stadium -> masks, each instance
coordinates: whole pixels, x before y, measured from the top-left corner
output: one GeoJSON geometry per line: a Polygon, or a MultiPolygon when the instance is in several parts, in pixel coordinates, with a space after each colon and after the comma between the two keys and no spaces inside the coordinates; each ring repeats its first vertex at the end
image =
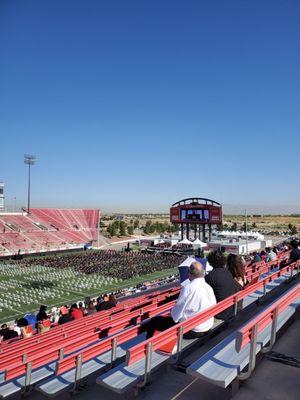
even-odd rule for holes
{"type": "MultiPolygon", "coordinates": [[[[100,246],[104,239],[99,233],[100,213],[98,209],[44,209],[34,208],[20,213],[0,212],[1,235],[0,283],[1,289],[1,339],[0,352],[1,373],[0,398],[18,398],[27,394],[35,398],[56,397],[61,398],[69,394],[94,396],[102,395],[108,398],[135,396],[143,398],[155,398],[157,392],[163,390],[165,398],[173,398],[174,388],[165,383],[174,378],[176,391],[184,398],[189,398],[189,390],[208,390],[207,400],[219,395],[237,398],[254,372],[256,362],[265,363],[271,358],[289,365],[297,365],[298,360],[273,351],[277,338],[295,329],[300,298],[299,268],[300,260],[294,259],[296,238],[285,240],[274,248],[276,256],[271,259],[262,257],[267,253],[262,250],[260,261],[256,259],[258,253],[245,256],[244,277],[247,284],[238,291],[199,313],[147,338],[144,327],[155,318],[167,318],[178,300],[183,275],[188,273],[191,263],[198,260],[208,266],[209,254],[186,244],[184,234],[191,236],[189,231],[190,223],[197,242],[197,232],[202,232],[211,219],[207,205],[201,206],[194,199],[187,204],[184,200],[185,215],[191,215],[184,230],[181,226],[181,242],[169,249],[160,239],[158,245],[145,250],[127,248],[120,250],[114,248],[112,243],[100,246]],[[201,321],[215,320],[208,334],[188,340],[185,336],[201,321]],[[220,319],[219,315],[232,310],[231,320],[220,319]],[[160,378],[165,387],[160,389],[160,378]]],[[[214,226],[221,223],[220,218],[209,226],[210,237],[214,226]]],[[[170,209],[171,222],[175,214],[174,205],[170,209]]],[[[222,254],[219,249],[210,252],[222,254]]]]}
{"type": "Polygon", "coordinates": [[[300,95],[300,1],[166,1],[116,0],[112,2],[98,1],[0,0],[0,130],[1,134],[0,179],[0,400],[91,399],[122,400],[299,400],[300,330],[300,187],[298,183],[299,161],[300,95]]]}

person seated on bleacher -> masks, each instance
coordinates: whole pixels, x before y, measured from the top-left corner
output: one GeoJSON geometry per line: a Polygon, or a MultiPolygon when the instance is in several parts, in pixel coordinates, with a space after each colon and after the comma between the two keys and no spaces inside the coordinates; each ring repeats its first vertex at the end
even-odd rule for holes
{"type": "Polygon", "coordinates": [[[245,276],[245,271],[243,262],[241,256],[233,254],[229,254],[227,258],[227,268],[228,270],[232,275],[234,279],[237,289],[237,290],[241,290],[249,283],[246,277],[245,276]]]}
{"type": "Polygon", "coordinates": [[[68,306],[64,306],[60,308],[60,316],[58,322],[59,325],[72,321],[72,318],[67,307],[68,306]]]}
{"type": "Polygon", "coordinates": [[[73,320],[76,320],[84,317],[83,311],[80,309],[78,307],[76,303],[73,303],[71,307],[70,314],[73,320]]]}
{"type": "Polygon", "coordinates": [[[21,337],[24,338],[28,338],[32,336],[34,332],[34,330],[32,326],[28,324],[28,323],[27,319],[23,318],[21,318],[17,320],[17,325],[20,329],[21,337]]]}
{"type": "MultiPolygon", "coordinates": [[[[212,288],[216,297],[217,302],[221,301],[232,295],[238,291],[235,280],[229,270],[225,268],[226,264],[226,258],[224,254],[218,250],[208,253],[207,259],[213,269],[210,273],[204,277],[206,281],[212,288]]],[[[234,306],[228,308],[217,315],[216,314],[216,318],[221,319],[227,321],[231,320],[234,316],[234,306]]]]}
{"type": "Polygon", "coordinates": [[[84,316],[87,315],[87,304],[86,306],[83,302],[79,302],[78,304],[78,308],[82,311],[84,316]]]}
{"type": "Polygon", "coordinates": [[[261,260],[263,261],[267,261],[267,255],[266,251],[262,250],[260,253],[261,260]]]}
{"type": "Polygon", "coordinates": [[[261,255],[257,252],[256,251],[253,259],[253,261],[254,263],[262,261],[261,255]]]}
{"type": "Polygon", "coordinates": [[[18,337],[18,333],[15,330],[11,329],[10,328],[7,324],[3,324],[2,326],[1,324],[0,335],[0,342],[3,341],[13,339],[18,337]]]}
{"type": "Polygon", "coordinates": [[[48,316],[46,312],[47,308],[47,306],[43,305],[42,306],[41,304],[40,309],[36,316],[36,328],[38,328],[38,323],[48,319],[48,316]]]}
{"type": "Polygon", "coordinates": [[[60,311],[58,307],[52,307],[51,312],[49,316],[51,324],[57,324],[60,316],[60,311]]]}
{"type": "Polygon", "coordinates": [[[291,263],[300,260],[300,253],[299,242],[297,240],[293,240],[291,243],[292,251],[291,250],[289,261],[291,263]]]}
{"type": "Polygon", "coordinates": [[[37,331],[37,333],[44,333],[50,330],[51,326],[51,322],[50,319],[46,319],[42,321],[40,321],[38,322],[37,331]]]}
{"type": "Polygon", "coordinates": [[[111,294],[107,297],[108,296],[104,296],[104,300],[100,305],[100,310],[107,310],[112,308],[116,306],[117,305],[117,301],[116,297],[112,294],[111,294]]]}
{"type": "Polygon", "coordinates": [[[95,307],[94,302],[91,300],[85,310],[86,311],[86,315],[90,315],[96,313],[97,311],[95,307]]]}
{"type": "MultiPolygon", "coordinates": [[[[204,277],[205,273],[203,265],[199,262],[193,262],[189,268],[189,277],[190,283],[183,286],[177,301],[173,307],[170,316],[158,316],[154,317],[142,327],[142,331],[147,331],[147,338],[152,337],[156,331],[163,331],[175,325],[176,323],[184,321],[204,310],[216,304],[216,299],[212,289],[205,281],[204,277]]],[[[209,332],[213,326],[214,318],[210,318],[209,320],[193,328],[193,330],[184,334],[184,338],[189,339],[195,338],[203,336],[209,332]]]]}
{"type": "Polygon", "coordinates": [[[103,296],[99,296],[96,301],[97,301],[96,308],[97,313],[99,311],[101,311],[101,305],[104,301],[103,296]]]}
{"type": "Polygon", "coordinates": [[[267,254],[267,258],[266,260],[267,262],[274,261],[277,259],[277,254],[273,251],[274,250],[270,248],[266,248],[267,254]]]}

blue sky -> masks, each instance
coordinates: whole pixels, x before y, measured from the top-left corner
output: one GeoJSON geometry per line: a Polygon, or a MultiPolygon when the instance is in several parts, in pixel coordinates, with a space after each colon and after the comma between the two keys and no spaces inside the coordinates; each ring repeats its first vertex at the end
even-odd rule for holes
{"type": "Polygon", "coordinates": [[[26,205],[26,169],[23,163],[23,153],[32,153],[38,157],[32,173],[32,202],[34,206],[95,207],[110,211],[166,211],[171,203],[189,196],[209,197],[226,204],[285,208],[289,211],[300,209],[299,161],[300,107],[300,2],[296,0],[224,1],[146,1],[0,0],[0,128],[1,136],[0,179],[6,183],[7,204],[16,196],[18,205],[26,205]]]}

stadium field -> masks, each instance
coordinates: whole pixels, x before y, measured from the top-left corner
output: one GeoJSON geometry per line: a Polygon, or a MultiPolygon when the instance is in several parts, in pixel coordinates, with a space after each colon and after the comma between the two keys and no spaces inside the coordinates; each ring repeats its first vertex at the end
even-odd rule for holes
{"type": "Polygon", "coordinates": [[[52,268],[41,266],[33,266],[25,268],[3,262],[0,265],[0,323],[10,321],[22,316],[27,312],[37,312],[39,308],[40,304],[45,304],[49,308],[82,300],[87,296],[93,297],[109,291],[127,288],[143,282],[165,277],[178,272],[178,268],[171,268],[126,280],[109,277],[104,277],[97,273],[88,275],[77,272],[72,268],[60,269],[52,268]]]}

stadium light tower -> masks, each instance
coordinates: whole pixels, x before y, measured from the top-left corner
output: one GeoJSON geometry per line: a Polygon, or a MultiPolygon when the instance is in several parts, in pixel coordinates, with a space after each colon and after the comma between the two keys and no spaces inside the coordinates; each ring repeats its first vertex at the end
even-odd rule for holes
{"type": "Polygon", "coordinates": [[[247,209],[245,209],[245,225],[246,241],[246,252],[247,256],[249,254],[248,247],[248,218],[247,209]]]}
{"type": "Polygon", "coordinates": [[[36,160],[36,157],[33,155],[25,154],[24,157],[24,162],[27,166],[28,164],[28,196],[27,209],[28,215],[30,212],[30,188],[31,170],[31,166],[35,164],[36,160]]]}

